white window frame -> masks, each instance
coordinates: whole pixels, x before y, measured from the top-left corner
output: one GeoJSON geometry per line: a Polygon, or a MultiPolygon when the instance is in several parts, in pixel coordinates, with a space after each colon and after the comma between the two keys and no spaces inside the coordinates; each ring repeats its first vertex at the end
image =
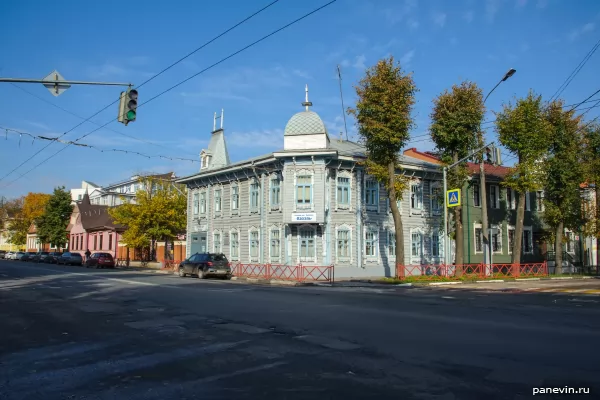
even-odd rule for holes
{"type": "Polygon", "coordinates": [[[536,191],[536,211],[539,212],[544,212],[545,210],[544,200],[545,196],[545,192],[543,190],[540,190],[536,191]]]}
{"type": "Polygon", "coordinates": [[[297,231],[298,261],[300,263],[310,262],[315,263],[317,260],[317,229],[316,225],[303,224],[299,226],[297,231]],[[313,236],[313,252],[312,256],[303,257],[301,256],[302,252],[302,242],[303,244],[302,236],[302,232],[311,232],[313,236]]]}
{"type": "Polygon", "coordinates": [[[488,230],[488,234],[490,246],[493,253],[494,254],[503,254],[503,246],[502,229],[497,226],[499,225],[490,225],[490,227],[488,230]],[[495,232],[497,235],[499,247],[499,251],[494,250],[493,247],[493,236],[495,232]]]}
{"type": "Polygon", "coordinates": [[[389,258],[394,257],[394,261],[395,263],[396,251],[397,251],[396,246],[396,237],[395,228],[392,226],[387,229],[387,255],[389,258]]]}
{"type": "Polygon", "coordinates": [[[207,213],[207,198],[208,198],[206,190],[200,192],[200,214],[202,215],[206,215],[207,213]]]}
{"type": "Polygon", "coordinates": [[[373,224],[372,225],[368,225],[364,227],[364,233],[363,231],[364,239],[363,252],[366,259],[374,260],[372,259],[378,259],[379,249],[379,227],[373,224]],[[372,239],[373,245],[373,254],[367,254],[367,242],[368,244],[367,235],[369,233],[374,233],[374,238],[372,239]]]}
{"type": "Polygon", "coordinates": [[[470,186],[472,187],[473,197],[473,203],[474,207],[481,207],[481,187],[480,183],[474,183],[470,186]],[[477,188],[477,191],[474,189],[477,188]]]}
{"type": "Polygon", "coordinates": [[[530,193],[531,192],[527,191],[525,193],[525,211],[531,211],[531,204],[530,193]]]}
{"type": "Polygon", "coordinates": [[[269,204],[272,210],[278,210],[281,206],[282,199],[281,192],[282,187],[281,183],[282,181],[278,175],[271,175],[269,181],[269,204]]]}
{"type": "Polygon", "coordinates": [[[380,190],[379,183],[376,179],[366,176],[364,183],[364,203],[367,211],[379,211],[379,194],[380,190]],[[369,200],[373,200],[374,202],[369,203],[369,200]],[[372,185],[371,187],[368,185],[372,185]],[[374,192],[374,196],[372,195],[374,192]],[[371,194],[372,196],[368,195],[371,194]]]}
{"type": "Polygon", "coordinates": [[[222,253],[223,251],[223,246],[222,248],[223,242],[223,235],[221,230],[217,230],[213,232],[213,241],[213,253],[222,253]]]}
{"type": "Polygon", "coordinates": [[[261,184],[259,180],[255,179],[250,179],[248,187],[249,189],[249,209],[251,213],[258,213],[260,209],[261,205],[261,184]],[[256,205],[253,204],[253,194],[256,193],[256,205]],[[252,187],[256,184],[256,190],[252,187]]]}
{"type": "Polygon", "coordinates": [[[429,186],[430,198],[430,205],[431,215],[438,216],[436,215],[441,215],[444,206],[443,201],[442,193],[442,189],[438,181],[431,181],[429,186]],[[435,191],[439,191],[439,195],[436,195],[435,191]]]}
{"type": "Polygon", "coordinates": [[[269,261],[271,262],[275,261],[280,263],[282,255],[282,228],[276,225],[272,225],[269,230],[269,261]],[[278,251],[277,254],[273,254],[273,247],[276,240],[277,242],[278,251]],[[276,239],[272,233],[277,232],[278,236],[276,239]]]}
{"type": "Polygon", "coordinates": [[[339,171],[336,176],[335,181],[335,189],[336,209],[342,209],[347,210],[351,209],[352,199],[352,191],[353,183],[352,174],[347,171],[339,171]],[[348,193],[347,195],[348,199],[348,203],[342,203],[340,199],[340,191],[344,193],[344,189],[347,189],[348,193]],[[348,179],[348,184],[340,185],[339,181],[340,177],[342,179],[348,179]]]}
{"type": "Polygon", "coordinates": [[[314,171],[303,169],[296,171],[294,178],[294,210],[314,210],[314,171]],[[309,203],[298,203],[298,179],[302,177],[310,177],[310,184],[302,184],[303,187],[308,187],[310,191],[309,192],[309,203]]]}
{"type": "Polygon", "coordinates": [[[417,263],[420,264],[425,256],[424,240],[425,236],[423,230],[419,228],[415,228],[410,230],[410,256],[411,264],[414,264],[414,261],[417,260],[417,263]],[[418,253],[420,254],[414,255],[413,252],[413,235],[419,235],[420,240],[418,244],[418,253]]]}
{"type": "Polygon", "coordinates": [[[412,181],[410,185],[410,202],[411,214],[422,214],[423,210],[423,194],[424,190],[422,181],[412,181]],[[417,190],[413,190],[413,188],[417,188],[417,190]]]}
{"type": "Polygon", "coordinates": [[[195,192],[194,194],[193,192],[193,215],[198,215],[199,213],[199,192],[195,192]]]}
{"type": "Polygon", "coordinates": [[[440,230],[436,229],[431,233],[430,238],[430,254],[432,258],[436,260],[440,260],[444,259],[444,241],[443,243],[444,237],[443,232],[440,230]],[[438,255],[434,255],[434,238],[438,239],[437,240],[438,246],[438,255]]]}
{"type": "Polygon", "coordinates": [[[516,193],[514,189],[510,188],[506,188],[506,195],[507,209],[511,210],[515,210],[516,208],[516,193]],[[510,200],[509,198],[510,195],[510,200]]]}
{"type": "Polygon", "coordinates": [[[564,244],[565,248],[565,251],[570,254],[574,254],[575,252],[575,233],[569,230],[565,230],[565,235],[567,239],[564,244]]]}
{"type": "Polygon", "coordinates": [[[336,227],[336,232],[335,250],[336,262],[345,263],[352,263],[353,258],[352,247],[352,234],[353,236],[352,228],[348,225],[344,224],[336,227]],[[346,243],[348,252],[348,256],[340,256],[340,241],[343,240],[348,243],[346,243]],[[340,238],[340,232],[348,232],[348,236],[346,239],[340,238]]]}
{"type": "Polygon", "coordinates": [[[474,239],[473,245],[474,253],[477,254],[482,254],[484,249],[483,248],[485,245],[483,239],[483,234],[482,225],[474,222],[473,227],[473,241],[474,239]],[[481,243],[481,250],[477,250],[477,238],[478,240],[477,230],[480,230],[481,234],[480,232],[479,238],[481,243]]]}
{"type": "Polygon", "coordinates": [[[258,262],[260,259],[260,254],[261,254],[260,250],[261,246],[260,239],[260,230],[255,227],[251,227],[248,231],[248,242],[249,258],[251,262],[258,262]],[[252,251],[253,247],[251,243],[256,242],[256,255],[252,255],[252,251]],[[256,240],[253,239],[256,238],[256,240]]]}
{"type": "Polygon", "coordinates": [[[231,198],[230,209],[232,212],[237,214],[240,207],[240,191],[241,185],[237,184],[233,184],[235,185],[231,185],[231,198]]]}
{"type": "Polygon", "coordinates": [[[510,235],[510,231],[513,231],[513,242],[514,240],[515,233],[516,231],[515,226],[511,225],[507,225],[506,229],[507,237],[507,245],[508,253],[509,255],[513,254],[512,251],[512,246],[514,242],[512,243],[511,244],[510,235]]]}
{"type": "Polygon", "coordinates": [[[500,209],[500,189],[499,185],[494,184],[490,184],[492,185],[489,185],[490,190],[489,194],[490,208],[493,209],[500,209]]]}
{"type": "Polygon", "coordinates": [[[238,261],[240,257],[240,235],[239,230],[235,229],[231,229],[229,233],[230,237],[229,246],[230,259],[233,261],[238,261]],[[237,238],[234,242],[234,234],[237,238]],[[235,249],[235,253],[234,255],[234,251],[235,249]]]}
{"type": "Polygon", "coordinates": [[[522,253],[525,254],[533,254],[533,235],[532,226],[524,226],[523,228],[522,241],[522,253]],[[529,231],[529,237],[530,241],[529,244],[530,250],[531,251],[525,252],[525,231],[529,231]]]}
{"type": "Polygon", "coordinates": [[[222,211],[222,195],[223,191],[221,186],[221,188],[217,189],[214,190],[214,210],[215,214],[218,213],[220,214],[222,211]]]}

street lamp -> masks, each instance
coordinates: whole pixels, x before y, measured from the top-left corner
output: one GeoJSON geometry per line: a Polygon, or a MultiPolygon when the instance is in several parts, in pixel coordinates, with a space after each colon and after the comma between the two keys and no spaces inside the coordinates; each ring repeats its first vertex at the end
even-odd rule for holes
{"type": "MultiPolygon", "coordinates": [[[[485,170],[485,159],[482,154],[480,161],[480,190],[482,214],[482,229],[484,258],[484,262],[487,271],[491,262],[491,253],[489,237],[487,205],[487,196],[485,170]]],[[[503,77],[486,96],[484,100],[484,105],[488,98],[501,83],[513,76],[516,71],[514,68],[510,68],[503,77]]],[[[482,145],[484,141],[483,134],[479,128],[480,142],[482,145]]]]}

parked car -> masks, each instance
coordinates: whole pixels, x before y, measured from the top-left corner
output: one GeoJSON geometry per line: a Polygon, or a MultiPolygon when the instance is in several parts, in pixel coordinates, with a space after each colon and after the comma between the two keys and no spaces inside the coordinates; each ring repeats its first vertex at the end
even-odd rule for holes
{"type": "Polygon", "coordinates": [[[180,263],[178,272],[180,277],[184,277],[188,275],[195,275],[201,279],[211,276],[221,277],[226,279],[230,279],[232,275],[227,257],[221,253],[197,253],[180,263]]]}
{"type": "Polygon", "coordinates": [[[30,261],[35,262],[42,262],[45,257],[50,253],[48,252],[37,252],[35,255],[30,258],[30,261]]]}
{"type": "Polygon", "coordinates": [[[4,259],[7,253],[5,250],[0,250],[0,259],[4,259]]]}
{"type": "Polygon", "coordinates": [[[115,268],[115,261],[113,257],[110,253],[103,253],[99,252],[97,253],[93,253],[90,257],[86,259],[85,264],[87,268],[91,267],[100,268],[115,268]]]}
{"type": "Polygon", "coordinates": [[[43,262],[52,264],[56,264],[59,257],[60,258],[61,257],[63,253],[61,252],[50,252],[43,260],[43,262]]]}
{"type": "Polygon", "coordinates": [[[26,252],[22,252],[18,251],[20,252],[16,252],[16,254],[15,254],[13,259],[15,260],[19,260],[20,261],[26,254],[26,252]]]}
{"type": "Polygon", "coordinates": [[[58,258],[57,259],[57,264],[68,265],[75,265],[82,266],[83,264],[83,259],[81,255],[81,254],[73,252],[73,253],[69,252],[65,252],[58,258]]]}
{"type": "Polygon", "coordinates": [[[34,252],[24,252],[23,256],[20,259],[20,261],[32,261],[33,257],[38,253],[34,252]]]}
{"type": "Polygon", "coordinates": [[[6,252],[5,259],[9,260],[13,260],[16,258],[14,258],[16,254],[16,252],[10,251],[7,254],[6,252]]]}

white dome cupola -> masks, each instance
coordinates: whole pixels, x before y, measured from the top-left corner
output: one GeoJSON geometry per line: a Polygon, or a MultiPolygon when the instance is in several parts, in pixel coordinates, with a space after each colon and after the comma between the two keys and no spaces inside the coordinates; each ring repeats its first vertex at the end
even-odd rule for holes
{"type": "Polygon", "coordinates": [[[308,108],[313,105],[308,99],[308,87],[306,84],[305,91],[305,102],[301,103],[305,107],[305,111],[300,112],[292,116],[286,125],[284,132],[284,150],[324,149],[329,147],[329,139],[326,127],[318,114],[308,108]]]}

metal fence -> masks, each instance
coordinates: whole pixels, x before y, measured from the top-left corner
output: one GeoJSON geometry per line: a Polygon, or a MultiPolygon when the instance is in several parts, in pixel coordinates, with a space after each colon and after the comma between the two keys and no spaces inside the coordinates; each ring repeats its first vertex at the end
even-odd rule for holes
{"type": "Polygon", "coordinates": [[[441,278],[452,280],[468,279],[473,278],[477,279],[496,278],[519,277],[539,277],[548,275],[548,267],[545,261],[540,263],[514,264],[464,264],[458,265],[454,264],[450,265],[440,264],[414,265],[405,265],[397,264],[396,273],[399,279],[439,280],[441,278]]]}
{"type": "Polygon", "coordinates": [[[269,264],[251,263],[231,263],[232,275],[240,277],[274,280],[279,280],[303,282],[311,281],[314,282],[334,282],[334,265],[319,266],[298,264],[298,265],[269,264]]]}

